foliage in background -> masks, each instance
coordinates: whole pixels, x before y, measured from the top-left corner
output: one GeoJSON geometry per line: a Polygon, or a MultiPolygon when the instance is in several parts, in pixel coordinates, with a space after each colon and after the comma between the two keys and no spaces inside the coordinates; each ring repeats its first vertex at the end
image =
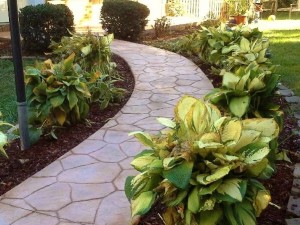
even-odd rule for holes
{"type": "Polygon", "coordinates": [[[155,32],[155,37],[157,38],[165,34],[170,31],[170,19],[169,19],[165,16],[162,17],[155,20],[155,23],[153,27],[155,32]]]}
{"type": "Polygon", "coordinates": [[[166,15],[169,16],[175,17],[178,16],[183,16],[185,12],[183,3],[179,0],[167,0],[166,7],[165,5],[166,9],[166,15]]]}
{"type": "Polygon", "coordinates": [[[263,118],[240,120],[228,117],[222,117],[220,112],[215,106],[187,96],[180,100],[175,109],[175,119],[171,120],[163,118],[157,119],[170,130],[163,130],[160,134],[152,136],[143,132],[132,132],[141,143],[147,146],[147,150],[143,151],[135,157],[131,165],[141,173],[136,176],[127,178],[125,186],[126,195],[131,202],[132,216],[143,215],[148,212],[157,199],[166,204],[167,209],[163,216],[166,225],[193,225],[197,224],[224,225],[256,225],[256,219],[267,206],[271,198],[269,193],[257,179],[268,179],[274,171],[268,159],[272,151],[269,144],[277,138],[279,131],[277,123],[272,119],[263,119],[263,118]]]}
{"type": "Polygon", "coordinates": [[[45,3],[47,4],[40,4],[35,6],[31,5],[25,7],[20,10],[19,21],[20,19],[20,32],[23,39],[23,47],[28,51],[46,52],[49,51],[48,47],[52,41],[58,41],[64,36],[69,36],[69,31],[74,32],[74,19],[73,15],[71,11],[67,6],[62,4],[56,5],[45,3]]]}
{"type": "Polygon", "coordinates": [[[64,59],[73,53],[75,54],[74,62],[80,64],[81,68],[87,71],[91,71],[95,67],[105,74],[110,74],[115,70],[116,64],[111,62],[111,52],[110,45],[113,39],[113,35],[112,34],[105,36],[96,36],[91,33],[83,34],[79,34],[71,33],[72,37],[65,36],[58,42],[52,42],[49,48],[52,49],[52,54],[56,57],[57,61],[64,59]]]}
{"type": "Polygon", "coordinates": [[[147,23],[146,17],[147,18],[150,12],[148,8],[144,5],[140,3],[127,0],[104,0],[103,5],[101,11],[101,18],[103,29],[106,29],[108,33],[114,33],[115,38],[124,40],[135,41],[139,40],[143,31],[147,23]]]}

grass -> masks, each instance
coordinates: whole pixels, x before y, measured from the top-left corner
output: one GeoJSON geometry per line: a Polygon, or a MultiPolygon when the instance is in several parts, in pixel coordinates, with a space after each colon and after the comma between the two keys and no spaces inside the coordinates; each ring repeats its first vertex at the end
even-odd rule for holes
{"type": "Polygon", "coordinates": [[[300,30],[278,30],[274,31],[264,31],[264,36],[269,38],[271,44],[270,49],[272,55],[271,59],[272,63],[279,66],[277,72],[282,75],[281,79],[283,84],[287,86],[292,89],[297,96],[300,96],[300,66],[299,62],[300,56],[300,30]]]}
{"type": "MultiPolygon", "coordinates": [[[[288,20],[289,18],[289,12],[287,11],[278,11],[276,14],[276,20],[288,20]]],[[[300,12],[298,11],[292,11],[291,15],[291,19],[294,20],[299,20],[300,18],[300,12]]],[[[262,15],[262,19],[269,19],[267,18],[271,15],[270,14],[269,12],[263,12],[262,15]]]]}
{"type": "MultiPolygon", "coordinates": [[[[3,116],[2,120],[15,124],[17,121],[17,114],[16,97],[15,86],[14,73],[13,62],[10,60],[0,60],[0,78],[1,76],[0,88],[1,92],[0,93],[0,112],[2,112],[3,116]]],[[[31,65],[35,62],[32,60],[24,60],[24,66],[31,65]]]]}

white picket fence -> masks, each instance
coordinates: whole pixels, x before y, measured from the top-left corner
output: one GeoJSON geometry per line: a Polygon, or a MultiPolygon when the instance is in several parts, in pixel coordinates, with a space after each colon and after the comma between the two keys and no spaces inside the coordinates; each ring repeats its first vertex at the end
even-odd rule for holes
{"type": "Polygon", "coordinates": [[[185,11],[186,14],[190,16],[202,19],[206,19],[209,18],[211,19],[220,17],[223,3],[224,3],[224,0],[180,0],[180,2],[184,5],[185,11]]]}

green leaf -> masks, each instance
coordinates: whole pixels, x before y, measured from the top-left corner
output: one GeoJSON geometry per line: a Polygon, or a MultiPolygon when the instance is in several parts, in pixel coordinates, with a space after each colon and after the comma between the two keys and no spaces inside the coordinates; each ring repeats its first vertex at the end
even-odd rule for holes
{"type": "Polygon", "coordinates": [[[256,219],[254,210],[252,205],[249,201],[245,201],[241,203],[236,203],[234,206],[234,214],[237,219],[239,225],[256,225],[256,219]]]}
{"type": "Polygon", "coordinates": [[[67,95],[67,98],[69,102],[69,106],[71,110],[76,104],[77,104],[78,100],[77,96],[75,92],[76,91],[69,91],[67,95]]]}
{"type": "Polygon", "coordinates": [[[250,44],[249,40],[243,37],[242,37],[240,42],[240,46],[241,50],[245,52],[249,52],[250,50],[250,44]]]}
{"type": "Polygon", "coordinates": [[[206,186],[202,187],[199,188],[199,192],[198,193],[199,195],[203,195],[212,194],[214,190],[215,191],[217,189],[222,182],[222,180],[217,180],[207,187],[206,186]]]}
{"type": "Polygon", "coordinates": [[[163,172],[163,176],[167,179],[173,184],[177,187],[183,189],[187,187],[189,183],[189,181],[191,177],[193,166],[193,162],[184,161],[181,164],[163,172]]]}
{"type": "Polygon", "coordinates": [[[222,209],[218,208],[215,208],[217,209],[206,211],[201,211],[200,214],[200,218],[199,225],[217,225],[222,218],[223,217],[223,213],[222,209]]]}
{"type": "Polygon", "coordinates": [[[177,195],[177,197],[173,200],[167,203],[167,206],[170,207],[176,206],[181,203],[182,203],[185,198],[186,197],[188,192],[186,191],[188,190],[184,190],[180,191],[177,195]]]}
{"type": "Polygon", "coordinates": [[[54,109],[55,108],[59,106],[62,105],[63,101],[64,103],[65,97],[61,95],[57,95],[57,96],[50,98],[50,102],[54,109]]]}
{"type": "Polygon", "coordinates": [[[224,180],[222,184],[217,188],[217,192],[221,195],[217,196],[224,201],[229,202],[242,202],[245,195],[247,187],[247,182],[244,180],[234,178],[232,179],[228,179],[224,180]]]}
{"type": "Polygon", "coordinates": [[[167,127],[174,128],[176,127],[176,123],[173,121],[167,118],[157,118],[158,122],[167,127]]]}
{"type": "Polygon", "coordinates": [[[236,116],[240,118],[245,115],[249,107],[250,101],[250,97],[246,95],[247,96],[239,97],[235,97],[230,100],[229,107],[231,112],[236,116]]]}
{"type": "Polygon", "coordinates": [[[253,53],[249,53],[244,55],[247,60],[251,62],[255,61],[256,57],[253,53]]]}
{"type": "Polygon", "coordinates": [[[260,79],[256,77],[252,79],[248,87],[249,90],[252,91],[257,91],[262,89],[266,86],[264,82],[260,79]]]}
{"type": "Polygon", "coordinates": [[[140,131],[135,131],[137,132],[133,132],[129,133],[129,135],[133,135],[143,144],[150,147],[153,147],[154,145],[152,138],[150,135],[144,132],[140,131]]]}
{"type": "Polygon", "coordinates": [[[140,194],[136,199],[132,200],[131,211],[132,209],[132,217],[136,216],[137,215],[143,215],[147,213],[151,208],[155,200],[156,196],[156,194],[152,191],[148,191],[140,194]]]}
{"type": "Polygon", "coordinates": [[[42,134],[42,129],[40,128],[30,127],[29,130],[29,136],[30,142],[31,144],[35,144],[40,138],[42,134]]]}
{"type": "Polygon", "coordinates": [[[197,101],[199,101],[196,98],[188,96],[184,96],[177,104],[174,111],[175,111],[175,119],[179,121],[185,121],[186,117],[186,116],[190,110],[193,104],[197,101]]]}
{"type": "Polygon", "coordinates": [[[194,213],[197,213],[200,208],[200,196],[198,194],[198,187],[194,187],[194,188],[189,195],[188,200],[188,210],[189,210],[194,213]]]}
{"type": "Polygon", "coordinates": [[[66,112],[65,112],[59,108],[55,108],[53,111],[54,114],[57,121],[61,126],[66,122],[67,116],[66,112]]]}
{"type": "Polygon", "coordinates": [[[91,53],[92,49],[91,44],[90,44],[86,46],[82,48],[81,47],[81,52],[82,52],[84,56],[86,56],[91,53]]]}
{"type": "Polygon", "coordinates": [[[134,177],[135,176],[129,176],[126,178],[125,185],[124,190],[125,188],[125,194],[128,200],[130,201],[132,199],[133,195],[132,189],[132,185],[131,183],[134,177]]]}
{"type": "Polygon", "coordinates": [[[230,89],[235,90],[236,86],[240,80],[240,77],[230,72],[226,72],[223,76],[222,86],[226,87],[230,89]]]}
{"type": "Polygon", "coordinates": [[[242,130],[240,139],[239,139],[237,143],[234,147],[232,152],[238,151],[239,150],[243,147],[251,143],[252,143],[256,142],[259,138],[261,134],[261,132],[253,130],[242,130]]]}

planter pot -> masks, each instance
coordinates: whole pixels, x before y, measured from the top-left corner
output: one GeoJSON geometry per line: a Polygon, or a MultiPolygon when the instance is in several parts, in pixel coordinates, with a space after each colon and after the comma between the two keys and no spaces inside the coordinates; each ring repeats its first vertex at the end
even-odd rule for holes
{"type": "Polygon", "coordinates": [[[247,16],[237,15],[239,16],[234,16],[234,20],[235,20],[237,25],[242,24],[246,24],[247,22],[247,16]]]}

